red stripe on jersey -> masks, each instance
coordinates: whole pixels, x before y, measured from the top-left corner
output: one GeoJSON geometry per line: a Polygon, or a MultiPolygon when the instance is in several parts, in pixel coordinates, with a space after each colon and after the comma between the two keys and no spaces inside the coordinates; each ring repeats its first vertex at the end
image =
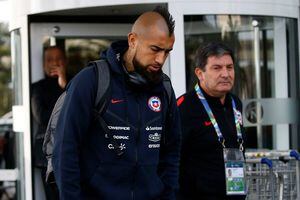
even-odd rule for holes
{"type": "Polygon", "coordinates": [[[177,106],[179,106],[183,103],[184,99],[184,96],[181,96],[177,101],[177,106]]]}

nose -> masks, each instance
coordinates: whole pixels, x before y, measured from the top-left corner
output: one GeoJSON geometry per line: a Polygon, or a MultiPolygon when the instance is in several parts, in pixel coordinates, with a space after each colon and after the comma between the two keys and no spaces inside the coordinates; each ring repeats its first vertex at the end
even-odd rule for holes
{"type": "Polygon", "coordinates": [[[53,58],[53,63],[52,63],[54,66],[58,66],[60,62],[60,59],[56,58],[54,60],[53,58]]]}
{"type": "Polygon", "coordinates": [[[161,67],[164,63],[166,58],[166,53],[163,51],[157,53],[155,58],[155,62],[161,65],[161,67]]]}
{"type": "Polygon", "coordinates": [[[221,72],[221,76],[226,78],[229,77],[229,72],[227,68],[225,67],[224,67],[221,72]]]}

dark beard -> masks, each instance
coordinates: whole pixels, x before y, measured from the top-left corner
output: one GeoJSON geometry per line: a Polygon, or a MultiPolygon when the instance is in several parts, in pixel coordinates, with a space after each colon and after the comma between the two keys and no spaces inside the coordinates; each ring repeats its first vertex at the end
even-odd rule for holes
{"type": "Polygon", "coordinates": [[[147,71],[147,67],[145,67],[134,57],[132,62],[133,62],[134,67],[136,72],[143,76],[149,83],[155,85],[161,82],[162,80],[162,73],[163,75],[162,69],[156,72],[151,72],[147,71]]]}

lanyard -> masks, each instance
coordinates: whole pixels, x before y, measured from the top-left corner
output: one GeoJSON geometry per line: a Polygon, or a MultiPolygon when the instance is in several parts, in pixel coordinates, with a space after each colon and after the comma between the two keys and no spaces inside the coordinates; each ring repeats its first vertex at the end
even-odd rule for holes
{"type": "MultiPolygon", "coordinates": [[[[218,141],[222,144],[223,148],[225,148],[225,140],[222,134],[215,117],[210,107],[201,90],[198,83],[195,86],[195,90],[199,99],[203,105],[210,119],[210,120],[214,127],[218,137],[218,141]]],[[[242,116],[239,116],[240,114],[236,108],[236,105],[233,99],[234,98],[231,98],[232,102],[232,106],[234,114],[235,122],[237,133],[237,142],[238,142],[240,146],[240,150],[243,151],[243,140],[241,131],[241,127],[239,122],[239,118],[240,120],[242,116]]]]}

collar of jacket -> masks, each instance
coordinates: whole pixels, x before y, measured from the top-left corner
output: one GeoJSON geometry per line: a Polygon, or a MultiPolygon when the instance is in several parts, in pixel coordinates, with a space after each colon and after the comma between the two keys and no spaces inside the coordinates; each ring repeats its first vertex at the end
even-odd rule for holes
{"type": "Polygon", "coordinates": [[[203,94],[211,107],[223,109],[222,108],[226,107],[224,108],[231,108],[232,106],[231,98],[231,94],[229,93],[226,94],[224,106],[221,102],[220,98],[211,96],[206,93],[200,85],[200,84],[198,85],[200,86],[202,93],[203,91],[203,94]]]}
{"type": "Polygon", "coordinates": [[[120,40],[122,41],[117,41],[112,43],[111,45],[106,51],[102,52],[100,58],[105,59],[107,60],[110,65],[112,72],[119,74],[124,74],[122,67],[122,57],[128,48],[128,44],[127,40],[120,40]]]}
{"type": "MultiPolygon", "coordinates": [[[[114,42],[113,42],[109,48],[101,54],[100,58],[103,58],[107,60],[110,65],[112,72],[120,75],[120,77],[124,78],[124,71],[122,61],[123,63],[122,58],[124,54],[128,48],[128,41],[126,40],[122,40],[114,42]]],[[[148,89],[147,90],[147,91],[158,92],[162,91],[163,87],[163,83],[162,82],[148,89]]],[[[138,91],[133,91],[136,92],[138,91]]]]}

